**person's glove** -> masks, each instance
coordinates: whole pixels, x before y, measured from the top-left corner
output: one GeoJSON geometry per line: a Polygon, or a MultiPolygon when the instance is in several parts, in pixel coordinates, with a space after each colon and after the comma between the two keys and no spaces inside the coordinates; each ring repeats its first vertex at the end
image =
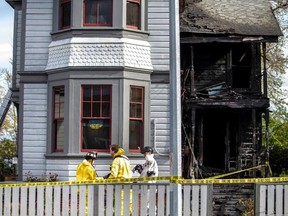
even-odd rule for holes
{"type": "Polygon", "coordinates": [[[104,179],[108,179],[111,173],[106,174],[108,175],[103,176],[104,179]]]}
{"type": "Polygon", "coordinates": [[[139,164],[137,164],[132,170],[132,171],[134,174],[136,170],[140,175],[142,173],[143,169],[143,165],[139,164]]]}
{"type": "Polygon", "coordinates": [[[152,177],[150,176],[155,175],[155,172],[153,171],[147,171],[147,177],[152,177]]]}

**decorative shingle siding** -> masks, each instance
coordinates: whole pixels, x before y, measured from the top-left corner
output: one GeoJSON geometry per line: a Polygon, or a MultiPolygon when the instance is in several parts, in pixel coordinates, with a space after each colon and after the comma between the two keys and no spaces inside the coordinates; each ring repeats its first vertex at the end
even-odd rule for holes
{"type": "Polygon", "coordinates": [[[48,55],[48,47],[51,41],[52,22],[53,6],[53,0],[45,0],[45,2],[38,0],[27,0],[26,22],[26,30],[25,35],[26,33],[25,54],[25,61],[24,63],[25,67],[25,71],[43,71],[47,65],[48,55]]]}
{"type": "Polygon", "coordinates": [[[44,154],[46,153],[47,131],[47,84],[24,84],[23,109],[23,150],[22,148],[23,156],[23,175],[29,171],[31,171],[33,175],[41,175],[46,172],[46,166],[44,154]]]}
{"type": "Polygon", "coordinates": [[[151,50],[152,62],[154,70],[169,70],[169,0],[152,0],[148,2],[148,30],[150,34],[149,39],[151,46],[151,50]]]}
{"type": "Polygon", "coordinates": [[[152,66],[150,54],[150,46],[148,42],[137,40],[128,39],[106,38],[75,38],[71,39],[67,39],[59,41],[55,41],[50,44],[49,49],[49,58],[46,70],[65,67],[72,66],[118,66],[138,68],[152,70],[152,66]]]}

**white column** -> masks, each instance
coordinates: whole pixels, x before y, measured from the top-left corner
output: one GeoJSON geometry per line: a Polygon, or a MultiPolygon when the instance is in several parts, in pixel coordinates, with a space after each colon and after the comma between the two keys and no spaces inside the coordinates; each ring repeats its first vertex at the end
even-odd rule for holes
{"type": "MultiPolygon", "coordinates": [[[[170,73],[169,77],[170,81],[170,150],[171,154],[170,157],[171,163],[170,176],[182,176],[181,155],[181,99],[180,66],[180,46],[179,23],[179,0],[169,0],[169,8],[170,26],[169,30],[170,40],[170,73]]],[[[182,215],[182,204],[181,185],[172,183],[170,186],[170,215],[182,215]]]]}

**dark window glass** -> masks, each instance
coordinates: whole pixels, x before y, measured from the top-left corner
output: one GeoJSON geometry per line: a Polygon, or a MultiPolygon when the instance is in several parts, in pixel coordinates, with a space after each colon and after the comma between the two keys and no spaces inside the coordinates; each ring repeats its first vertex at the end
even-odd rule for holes
{"type": "Polygon", "coordinates": [[[143,122],[138,120],[130,120],[129,131],[129,147],[130,151],[135,151],[140,152],[140,148],[142,148],[143,138],[143,122]]]}
{"type": "Polygon", "coordinates": [[[109,150],[110,140],[110,130],[111,126],[110,123],[110,119],[105,120],[105,119],[99,120],[101,119],[85,119],[83,120],[82,121],[82,132],[83,136],[82,141],[82,149],[96,149],[101,151],[107,151],[109,150]]]}
{"type": "Polygon", "coordinates": [[[84,25],[97,25],[102,26],[100,25],[107,26],[111,26],[112,24],[112,8],[113,4],[112,0],[84,0],[84,25]]]}
{"type": "Polygon", "coordinates": [[[140,29],[140,16],[141,12],[140,7],[140,0],[127,0],[127,17],[126,15],[127,23],[127,27],[131,28],[140,29]]]}
{"type": "Polygon", "coordinates": [[[60,23],[61,29],[68,28],[70,27],[71,23],[71,0],[61,0],[60,7],[60,23]]]}
{"type": "Polygon", "coordinates": [[[144,136],[143,138],[144,120],[144,87],[132,86],[130,88],[130,112],[129,117],[130,115],[129,122],[129,147],[130,151],[140,152],[140,148],[141,150],[143,146],[144,136]]]}
{"type": "Polygon", "coordinates": [[[61,87],[54,87],[53,90],[54,104],[53,130],[52,129],[53,133],[54,151],[63,151],[64,145],[64,95],[64,86],[59,86],[61,87]]]}

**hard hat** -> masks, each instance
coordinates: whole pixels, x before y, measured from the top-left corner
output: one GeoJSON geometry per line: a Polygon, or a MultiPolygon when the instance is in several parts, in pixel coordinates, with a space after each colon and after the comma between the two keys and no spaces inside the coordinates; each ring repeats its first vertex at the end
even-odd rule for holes
{"type": "Polygon", "coordinates": [[[145,146],[142,153],[144,154],[146,152],[150,152],[152,155],[153,151],[153,148],[149,146],[145,146]]]}
{"type": "Polygon", "coordinates": [[[87,154],[85,156],[86,159],[87,157],[93,159],[94,161],[97,157],[97,153],[95,152],[87,152],[87,154]]]}

